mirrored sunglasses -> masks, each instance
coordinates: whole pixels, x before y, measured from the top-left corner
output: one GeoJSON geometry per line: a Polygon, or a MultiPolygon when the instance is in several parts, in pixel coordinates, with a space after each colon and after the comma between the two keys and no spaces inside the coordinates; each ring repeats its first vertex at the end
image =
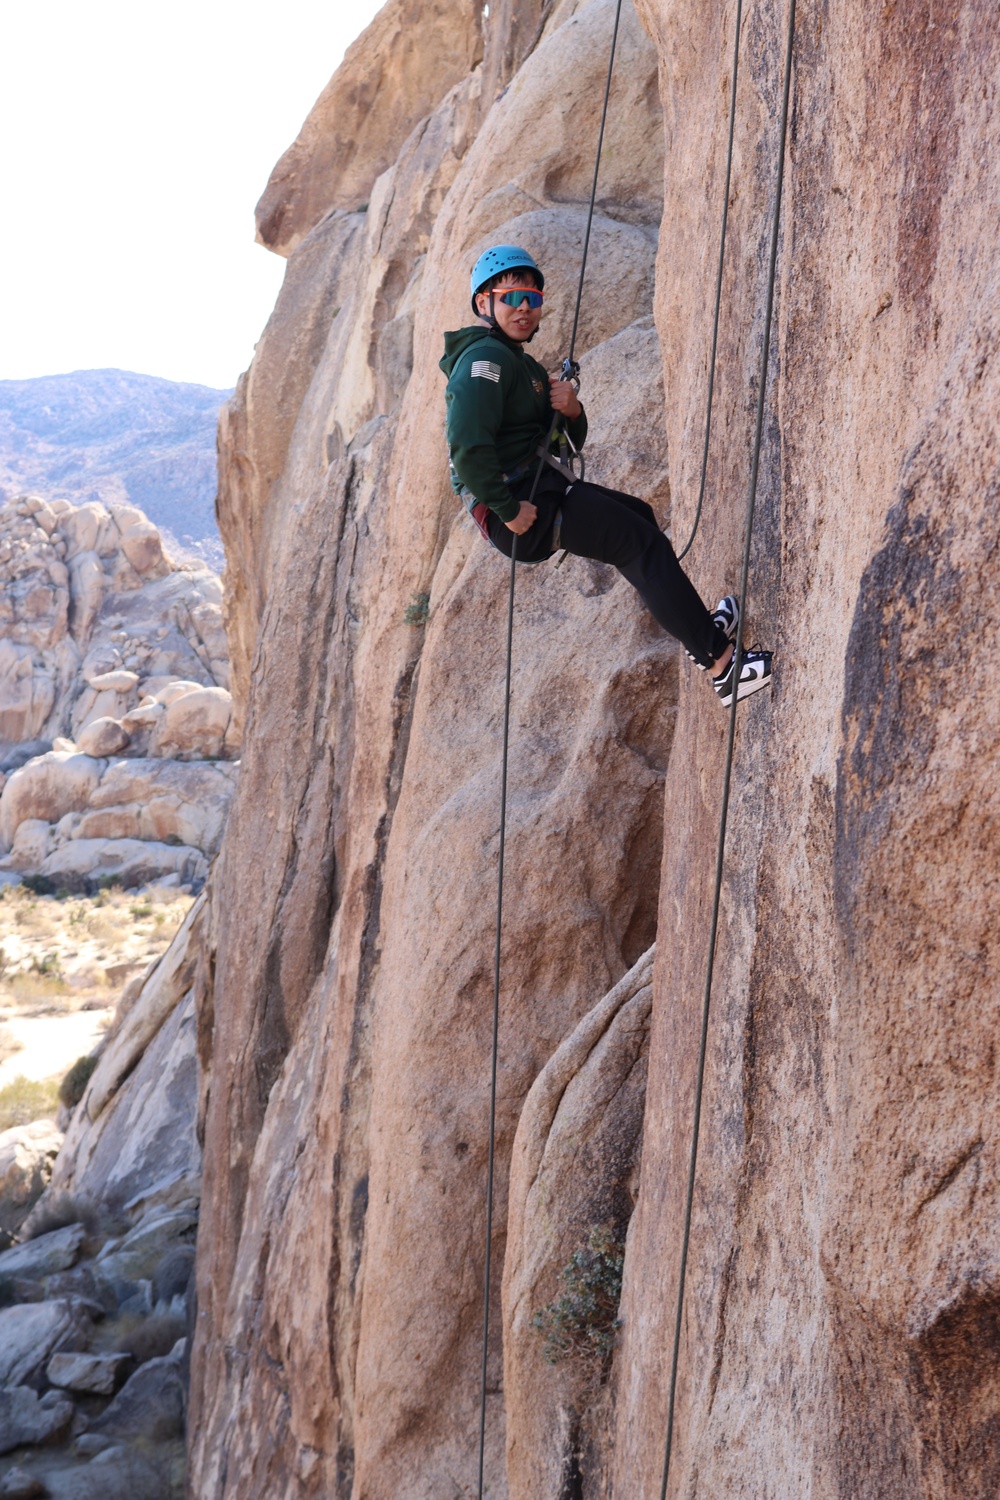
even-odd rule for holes
{"type": "Polygon", "coordinates": [[[501,290],[497,289],[494,294],[498,300],[511,307],[516,308],[526,301],[530,309],[536,309],[542,306],[543,300],[543,293],[535,288],[515,287],[501,290]]]}

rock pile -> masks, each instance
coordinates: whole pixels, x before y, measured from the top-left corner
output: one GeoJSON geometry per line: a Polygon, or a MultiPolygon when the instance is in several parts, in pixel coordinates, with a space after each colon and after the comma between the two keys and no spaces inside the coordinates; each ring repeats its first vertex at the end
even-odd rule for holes
{"type": "Polygon", "coordinates": [[[107,1500],[108,1496],[142,1495],[145,1500],[172,1500],[183,1493],[183,1439],[187,1383],[187,1353],[200,1182],[197,1176],[174,1178],[124,1204],[113,1223],[84,1200],[66,1197],[36,1208],[23,1227],[28,1238],[0,1255],[0,1497],[35,1496],[64,1500],[107,1500]]]}
{"type": "Polygon", "coordinates": [[[68,890],[107,877],[132,885],[163,875],[187,883],[201,881],[218,844],[233,786],[238,743],[233,722],[220,580],[206,568],[172,563],[155,526],[136,507],[27,496],[0,506],[0,852],[0,869],[41,873],[68,890]]]}

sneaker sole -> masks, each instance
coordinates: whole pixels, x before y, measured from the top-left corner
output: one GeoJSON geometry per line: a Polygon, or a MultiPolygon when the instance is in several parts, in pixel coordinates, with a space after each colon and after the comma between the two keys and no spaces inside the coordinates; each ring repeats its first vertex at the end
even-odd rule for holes
{"type": "MultiPolygon", "coordinates": [[[[772,687],[772,674],[739,684],[739,689],[737,695],[737,702],[742,701],[757,692],[772,687]]],[[[725,698],[720,696],[719,700],[723,707],[729,707],[732,703],[733,695],[731,691],[725,698]]]]}

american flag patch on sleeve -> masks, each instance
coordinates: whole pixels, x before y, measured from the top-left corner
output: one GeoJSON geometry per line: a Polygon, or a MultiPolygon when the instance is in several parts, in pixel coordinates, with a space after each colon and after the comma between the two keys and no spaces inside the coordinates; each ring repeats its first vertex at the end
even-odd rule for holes
{"type": "Polygon", "coordinates": [[[498,384],[501,374],[501,367],[497,364],[487,360],[475,360],[471,365],[471,378],[485,378],[498,384]]]}

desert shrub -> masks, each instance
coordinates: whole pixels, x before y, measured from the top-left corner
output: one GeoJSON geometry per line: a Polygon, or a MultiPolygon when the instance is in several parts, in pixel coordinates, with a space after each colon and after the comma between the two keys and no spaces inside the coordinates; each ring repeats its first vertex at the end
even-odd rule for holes
{"type": "Polygon", "coordinates": [[[58,1098],[67,1109],[74,1109],[82,1098],[88,1083],[97,1065],[98,1057],[91,1055],[79,1057],[59,1084],[58,1098]]]}
{"type": "Polygon", "coordinates": [[[58,954],[53,951],[41,957],[36,956],[31,959],[30,970],[35,973],[61,979],[63,977],[58,954]]]}
{"type": "Polygon", "coordinates": [[[54,882],[47,876],[38,874],[23,876],[20,885],[37,896],[50,896],[54,894],[56,889],[54,882]]]}
{"type": "Polygon", "coordinates": [[[610,1223],[592,1227],[586,1244],[575,1251],[561,1273],[565,1289],[562,1296],[535,1314],[531,1325],[544,1339],[544,1356],[549,1363],[557,1364],[570,1357],[604,1361],[611,1352],[619,1323],[617,1312],[621,1294],[624,1251],[610,1223]]]}
{"type": "Polygon", "coordinates": [[[139,1364],[168,1355],[179,1339],[186,1335],[186,1321],[172,1314],[155,1314],[146,1318],[115,1340],[115,1352],[131,1354],[139,1364]]]}
{"type": "Polygon", "coordinates": [[[403,617],[404,623],[415,626],[422,626],[427,622],[429,611],[429,605],[430,595],[426,591],[412,594],[410,604],[406,607],[403,617]]]}

